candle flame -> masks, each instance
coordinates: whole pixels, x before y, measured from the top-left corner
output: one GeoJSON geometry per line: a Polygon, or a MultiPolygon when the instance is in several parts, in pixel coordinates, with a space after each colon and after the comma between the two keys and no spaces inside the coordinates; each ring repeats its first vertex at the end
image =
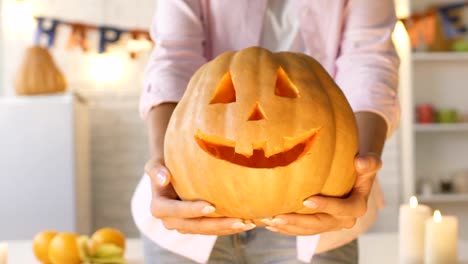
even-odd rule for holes
{"type": "Polygon", "coordinates": [[[414,196],[413,195],[410,199],[410,202],[409,203],[411,208],[416,208],[418,205],[418,201],[416,197],[414,196]]]}
{"type": "Polygon", "coordinates": [[[442,216],[440,211],[439,210],[435,210],[434,213],[433,218],[434,222],[439,223],[442,221],[442,216]]]}

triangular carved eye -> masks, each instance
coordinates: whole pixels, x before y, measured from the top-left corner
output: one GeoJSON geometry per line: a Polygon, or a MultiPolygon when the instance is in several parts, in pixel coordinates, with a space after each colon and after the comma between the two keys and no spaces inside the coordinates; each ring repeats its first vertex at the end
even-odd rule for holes
{"type": "Polygon", "coordinates": [[[230,72],[227,72],[222,78],[217,87],[215,93],[213,97],[210,101],[210,104],[225,103],[223,104],[231,103],[236,101],[236,94],[230,72]]]}
{"type": "Polygon", "coordinates": [[[256,121],[266,119],[266,117],[265,113],[261,107],[258,102],[257,102],[254,107],[252,112],[249,117],[248,121],[256,121]]]}
{"type": "Polygon", "coordinates": [[[299,96],[299,92],[296,86],[294,85],[285,72],[282,67],[279,67],[278,71],[277,72],[277,77],[275,89],[275,95],[277,95],[283,97],[294,98],[298,98],[299,96]]]}

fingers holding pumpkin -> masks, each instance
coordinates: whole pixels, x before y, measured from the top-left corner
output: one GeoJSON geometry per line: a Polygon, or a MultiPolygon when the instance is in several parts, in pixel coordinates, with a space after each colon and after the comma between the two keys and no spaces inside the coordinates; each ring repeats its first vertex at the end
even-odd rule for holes
{"type": "Polygon", "coordinates": [[[152,197],[150,209],[152,215],[156,218],[160,219],[166,228],[170,230],[176,230],[181,233],[188,234],[223,235],[233,234],[251,229],[256,225],[249,223],[244,223],[241,219],[231,218],[210,218],[205,216],[215,212],[215,208],[207,202],[203,201],[181,201],[175,191],[171,183],[171,175],[168,169],[164,165],[163,161],[159,159],[151,159],[145,166],[145,170],[151,181],[152,197]]]}
{"type": "Polygon", "coordinates": [[[382,166],[380,159],[375,155],[369,154],[356,157],[356,161],[355,164],[357,173],[358,173],[356,181],[350,194],[347,198],[339,198],[320,196],[312,196],[304,201],[304,206],[318,211],[319,212],[325,213],[336,216],[345,217],[360,217],[366,213],[367,209],[367,201],[377,172],[382,166]]]}
{"type": "Polygon", "coordinates": [[[318,213],[309,215],[293,214],[280,215],[271,220],[264,221],[268,229],[272,231],[288,235],[310,235],[350,228],[354,226],[358,218],[364,215],[367,211],[367,201],[377,172],[381,167],[381,162],[377,155],[369,154],[356,157],[355,163],[357,174],[357,179],[349,196],[345,198],[339,198],[319,196],[314,196],[309,198],[304,201],[304,206],[318,211],[318,213]]]}
{"type": "Polygon", "coordinates": [[[154,217],[159,218],[167,229],[177,231],[184,234],[224,235],[232,234],[248,230],[255,228],[255,225],[251,223],[245,223],[240,219],[234,218],[218,217],[214,218],[208,217],[204,217],[216,211],[214,207],[208,203],[203,201],[182,201],[169,198],[161,195],[153,197],[151,204],[151,212],[154,217]]]}
{"type": "Polygon", "coordinates": [[[382,163],[380,158],[379,158],[378,154],[370,152],[364,155],[358,155],[355,159],[355,167],[358,174],[364,174],[369,173],[376,172],[382,167],[382,163]]]}
{"type": "Polygon", "coordinates": [[[276,217],[272,219],[265,219],[261,221],[267,225],[266,228],[271,231],[287,235],[313,235],[331,231],[340,230],[344,228],[350,228],[351,223],[354,227],[355,220],[353,218],[345,217],[335,217],[331,215],[322,213],[315,214],[287,214],[276,217]]]}
{"type": "Polygon", "coordinates": [[[376,173],[380,170],[382,166],[382,162],[378,155],[373,153],[369,153],[365,155],[359,155],[355,160],[355,167],[357,172],[357,176],[355,184],[353,188],[353,192],[359,192],[366,195],[366,200],[372,188],[373,183],[375,179],[376,173]]]}
{"type": "Polygon", "coordinates": [[[157,196],[152,198],[151,205],[151,212],[154,217],[159,218],[171,217],[184,218],[195,218],[202,217],[214,212],[215,208],[208,203],[203,201],[183,201],[171,199],[163,196],[157,196]]]}
{"type": "Polygon", "coordinates": [[[214,212],[215,208],[208,203],[203,201],[197,201],[193,202],[187,201],[180,201],[170,181],[171,179],[171,175],[167,168],[163,165],[162,161],[158,159],[151,159],[145,166],[145,170],[151,180],[152,194],[151,208],[150,209],[153,216],[157,218],[173,217],[188,218],[195,218],[204,216],[214,212]]]}
{"type": "Polygon", "coordinates": [[[241,219],[231,218],[209,218],[205,217],[188,219],[176,218],[169,218],[171,217],[162,219],[164,225],[167,229],[171,230],[175,230],[183,234],[192,234],[215,235],[226,235],[233,234],[252,229],[256,227],[253,223],[244,223],[241,219]]]}
{"type": "Polygon", "coordinates": [[[358,192],[353,191],[349,197],[345,198],[337,198],[317,196],[312,197],[308,199],[304,202],[304,205],[309,208],[314,209],[320,212],[328,214],[339,217],[360,217],[366,213],[367,209],[367,201],[366,197],[362,194],[358,192]]]}
{"type": "Polygon", "coordinates": [[[168,170],[164,165],[164,162],[160,159],[150,159],[145,165],[145,171],[148,176],[150,176],[151,181],[153,186],[157,188],[163,187],[168,185],[169,184],[171,179],[171,175],[168,170]]]}
{"type": "Polygon", "coordinates": [[[161,196],[172,199],[178,199],[178,195],[173,188],[171,182],[171,175],[161,159],[150,159],[145,165],[145,173],[149,176],[151,183],[151,188],[153,200],[154,199],[161,196]]]}

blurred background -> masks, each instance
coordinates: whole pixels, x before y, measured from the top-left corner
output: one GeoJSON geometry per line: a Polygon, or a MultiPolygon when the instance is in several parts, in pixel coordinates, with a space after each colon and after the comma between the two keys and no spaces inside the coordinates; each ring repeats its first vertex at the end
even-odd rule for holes
{"type": "MultiPolygon", "coordinates": [[[[49,228],[87,233],[105,226],[117,227],[129,237],[137,237],[138,233],[130,215],[130,200],[134,189],[143,172],[143,166],[148,157],[145,127],[138,114],[138,101],[145,65],[152,45],[146,37],[156,5],[154,0],[1,0],[0,55],[0,240],[31,239],[38,231],[49,228]],[[29,95],[39,91],[28,91],[27,80],[37,78],[44,72],[25,68],[26,51],[36,42],[47,48],[67,82],[66,92],[57,94],[29,95]]],[[[449,214],[454,214],[461,218],[460,223],[468,221],[468,102],[468,57],[465,44],[465,1],[396,0],[400,21],[395,32],[395,40],[402,59],[400,91],[402,114],[400,129],[387,142],[383,159],[384,166],[378,176],[385,194],[387,206],[370,232],[397,232],[399,208],[412,195],[417,195],[420,201],[449,214]]],[[[461,223],[461,236],[468,240],[468,228],[461,223]]],[[[54,83],[49,86],[60,89],[60,85],[54,83]]]]}
{"type": "MultiPolygon", "coordinates": [[[[1,0],[0,81],[0,240],[32,238],[35,233],[48,227],[60,230],[74,230],[79,225],[84,233],[105,226],[114,226],[129,236],[138,236],[130,214],[130,199],[134,189],[143,172],[143,167],[148,157],[145,127],[138,114],[138,100],[142,84],[143,73],[150,47],[142,34],[140,44],[136,44],[130,31],[148,30],[155,8],[155,0],[128,1],[124,0],[26,0],[22,1],[1,0]],[[26,50],[34,44],[34,39],[38,31],[38,23],[33,17],[44,17],[44,31],[50,30],[54,20],[60,21],[56,28],[53,45],[49,50],[56,64],[68,82],[67,91],[62,95],[16,96],[15,80],[25,58],[26,50]],[[73,32],[73,26],[68,23],[86,23],[86,37],[88,49],[85,53],[79,43],[72,47],[67,47],[73,32]],[[100,27],[105,29],[108,39],[115,39],[115,32],[122,31],[117,42],[107,44],[105,53],[100,53],[100,27]],[[131,57],[132,50],[137,53],[135,57],[131,57]]],[[[41,46],[47,47],[51,35],[43,32],[40,39],[41,46]]],[[[31,71],[28,78],[40,73],[31,71]]]]}

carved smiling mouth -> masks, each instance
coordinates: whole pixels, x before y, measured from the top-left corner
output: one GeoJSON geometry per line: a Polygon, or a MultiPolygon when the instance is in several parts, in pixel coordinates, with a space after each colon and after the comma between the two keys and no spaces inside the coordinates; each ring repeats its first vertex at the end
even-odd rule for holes
{"type": "MultiPolygon", "coordinates": [[[[283,137],[284,146],[283,151],[266,156],[264,147],[257,148],[253,148],[253,155],[248,156],[235,152],[235,141],[216,136],[204,134],[199,129],[195,136],[195,140],[202,149],[213,157],[227,161],[231,163],[246,167],[255,168],[272,168],[286,166],[299,159],[309,152],[318,135],[319,129],[313,129],[296,137],[283,137]]],[[[252,144],[255,145],[265,145],[263,144],[252,144]]]]}

